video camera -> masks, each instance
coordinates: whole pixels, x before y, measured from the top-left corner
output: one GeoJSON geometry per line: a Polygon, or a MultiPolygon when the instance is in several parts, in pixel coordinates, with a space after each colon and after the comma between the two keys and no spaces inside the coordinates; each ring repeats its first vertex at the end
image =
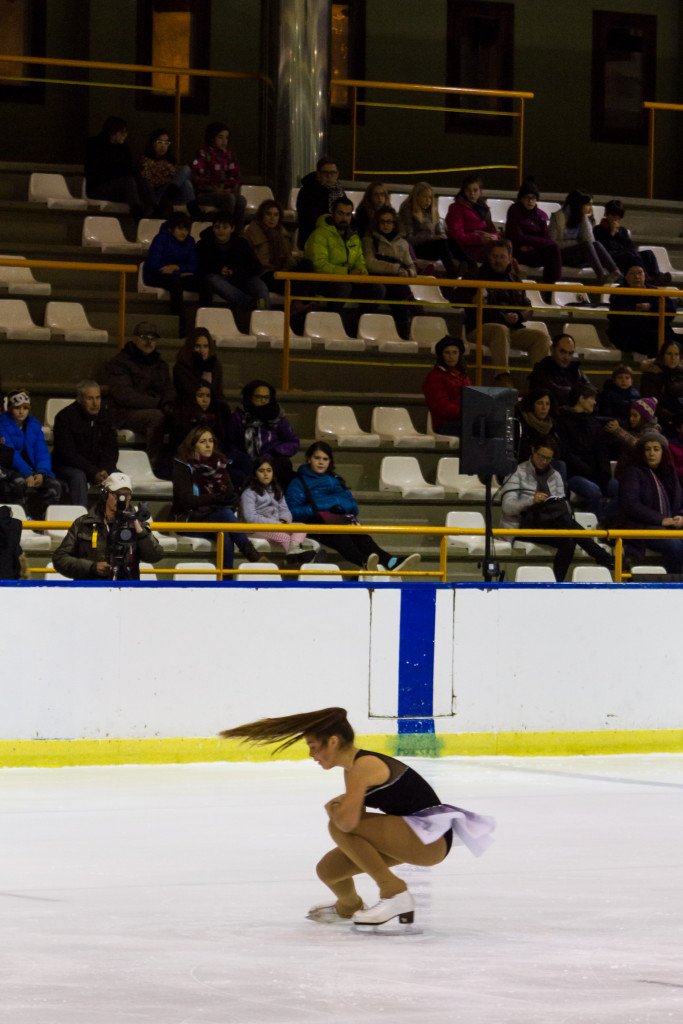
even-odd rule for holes
{"type": "Polygon", "coordinates": [[[136,507],[128,506],[129,494],[116,494],[116,506],[114,512],[114,520],[109,532],[107,555],[107,560],[112,567],[114,580],[129,580],[137,578],[137,566],[135,556],[135,549],[138,535],[135,529],[136,520],[142,525],[150,519],[151,514],[146,504],[139,502],[136,507]]]}

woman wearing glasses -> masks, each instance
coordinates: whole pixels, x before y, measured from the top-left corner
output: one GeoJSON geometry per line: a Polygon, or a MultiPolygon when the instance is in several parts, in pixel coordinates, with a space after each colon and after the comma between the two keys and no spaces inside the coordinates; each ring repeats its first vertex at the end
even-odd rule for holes
{"type": "Polygon", "coordinates": [[[164,129],[155,129],[148,137],[138,170],[141,194],[145,203],[153,207],[155,217],[166,217],[171,212],[170,208],[176,199],[188,204],[196,198],[190,179],[190,166],[176,164],[170,134],[164,129]]]}
{"type": "MultiPolygon", "coordinates": [[[[406,239],[400,229],[397,213],[389,206],[383,206],[375,212],[368,231],[362,239],[363,252],[369,274],[391,276],[400,281],[416,276],[417,271],[406,239]]],[[[408,339],[412,307],[403,305],[390,306],[399,334],[408,339]]],[[[385,286],[385,297],[388,302],[409,301],[413,298],[410,288],[406,283],[385,286]]]]}
{"type": "Polygon", "coordinates": [[[245,385],[242,391],[242,405],[235,408],[228,424],[228,432],[231,456],[238,451],[254,461],[261,456],[269,456],[278,482],[284,491],[294,475],[291,459],[299,450],[299,439],[291,424],[278,403],[275,388],[265,380],[255,379],[245,385]]]}

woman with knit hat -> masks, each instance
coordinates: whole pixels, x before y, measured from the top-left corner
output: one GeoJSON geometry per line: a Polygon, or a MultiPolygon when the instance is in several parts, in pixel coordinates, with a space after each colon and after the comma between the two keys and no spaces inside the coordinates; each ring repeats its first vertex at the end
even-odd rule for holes
{"type": "MultiPolygon", "coordinates": [[[[636,444],[631,465],[625,468],[620,480],[619,503],[623,528],[653,530],[683,529],[683,497],[681,486],[674,470],[667,440],[659,433],[651,432],[644,435],[636,444]]],[[[627,557],[632,560],[643,556],[647,547],[658,552],[668,573],[679,574],[683,569],[683,539],[662,537],[662,539],[629,540],[626,549],[627,557]]]]}
{"type": "Polygon", "coordinates": [[[547,214],[537,207],[540,194],[538,187],[532,178],[527,178],[520,187],[516,202],[511,205],[507,212],[505,235],[512,242],[514,258],[520,263],[532,267],[543,266],[543,282],[554,283],[561,277],[562,258],[558,244],[551,239],[547,214]]]}
{"type": "Polygon", "coordinates": [[[435,365],[425,379],[422,388],[431,415],[433,431],[438,434],[459,436],[461,428],[461,398],[462,388],[472,384],[467,374],[464,357],[465,347],[463,340],[455,337],[445,336],[435,346],[435,365]]]}

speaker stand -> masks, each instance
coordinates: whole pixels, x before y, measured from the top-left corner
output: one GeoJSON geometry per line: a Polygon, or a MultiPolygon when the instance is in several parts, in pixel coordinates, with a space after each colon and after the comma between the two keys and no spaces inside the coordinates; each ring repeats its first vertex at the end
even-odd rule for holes
{"type": "Polygon", "coordinates": [[[485,549],[483,567],[483,578],[486,583],[502,581],[505,575],[504,571],[501,571],[499,563],[493,558],[492,512],[492,474],[480,477],[485,485],[485,549]]]}

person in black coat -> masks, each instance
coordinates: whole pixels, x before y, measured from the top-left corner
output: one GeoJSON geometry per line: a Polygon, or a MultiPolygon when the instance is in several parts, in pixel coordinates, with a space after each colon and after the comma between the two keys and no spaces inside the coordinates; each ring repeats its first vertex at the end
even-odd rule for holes
{"type": "Polygon", "coordinates": [[[21,578],[22,571],[21,560],[22,551],[21,546],[21,540],[22,526],[20,521],[13,518],[10,509],[4,505],[0,505],[0,580],[17,580],[21,578]]]}
{"type": "MultiPolygon", "coordinates": [[[[650,358],[657,357],[659,345],[659,317],[652,315],[635,316],[634,313],[657,314],[659,306],[659,296],[629,295],[616,292],[610,295],[610,312],[608,316],[608,335],[613,344],[623,352],[638,352],[650,358]]],[[[637,259],[631,259],[620,288],[655,288],[646,282],[643,266],[637,259]]],[[[672,324],[673,318],[676,314],[676,307],[672,299],[666,298],[665,303],[665,339],[676,339],[672,324]]]]}
{"type": "Polygon", "coordinates": [[[115,428],[109,414],[102,409],[101,390],[97,381],[85,379],[78,383],[76,390],[76,400],[56,415],[54,425],[53,463],[56,475],[66,480],[68,484],[72,503],[88,507],[88,485],[101,484],[116,468],[119,451],[115,428]]]}
{"type": "Polygon", "coordinates": [[[550,354],[535,364],[528,379],[528,387],[530,391],[546,389],[552,394],[558,407],[569,404],[578,385],[590,383],[587,377],[574,357],[575,353],[575,342],[571,335],[564,333],[552,340],[550,354]]]}
{"type": "Polygon", "coordinates": [[[584,499],[588,511],[594,512],[599,522],[603,517],[603,495],[614,500],[618,490],[617,481],[610,478],[609,451],[603,424],[593,415],[597,399],[597,390],[590,384],[582,384],[576,389],[573,406],[561,408],[557,428],[560,444],[560,455],[567,467],[567,489],[584,499]]]}
{"type": "Polygon", "coordinates": [[[200,277],[202,281],[202,304],[211,306],[214,292],[226,300],[231,308],[247,309],[256,307],[266,309],[270,307],[269,289],[260,275],[261,265],[246,239],[236,235],[234,218],[231,214],[219,211],[215,216],[213,224],[202,231],[196,249],[200,277]]]}
{"type": "Polygon", "coordinates": [[[119,203],[129,203],[133,220],[137,222],[143,217],[151,215],[152,207],[145,207],[140,196],[133,157],[127,141],[128,131],[127,123],[122,118],[111,116],[106,119],[100,132],[87,140],[84,161],[87,196],[92,199],[101,199],[119,203]]]}
{"type": "Polygon", "coordinates": [[[332,212],[332,203],[339,198],[347,198],[343,188],[338,184],[339,172],[337,161],[324,155],[318,160],[315,172],[310,172],[301,179],[301,186],[296,203],[298,222],[298,246],[302,251],[308,238],[315,228],[319,217],[332,212]]]}

